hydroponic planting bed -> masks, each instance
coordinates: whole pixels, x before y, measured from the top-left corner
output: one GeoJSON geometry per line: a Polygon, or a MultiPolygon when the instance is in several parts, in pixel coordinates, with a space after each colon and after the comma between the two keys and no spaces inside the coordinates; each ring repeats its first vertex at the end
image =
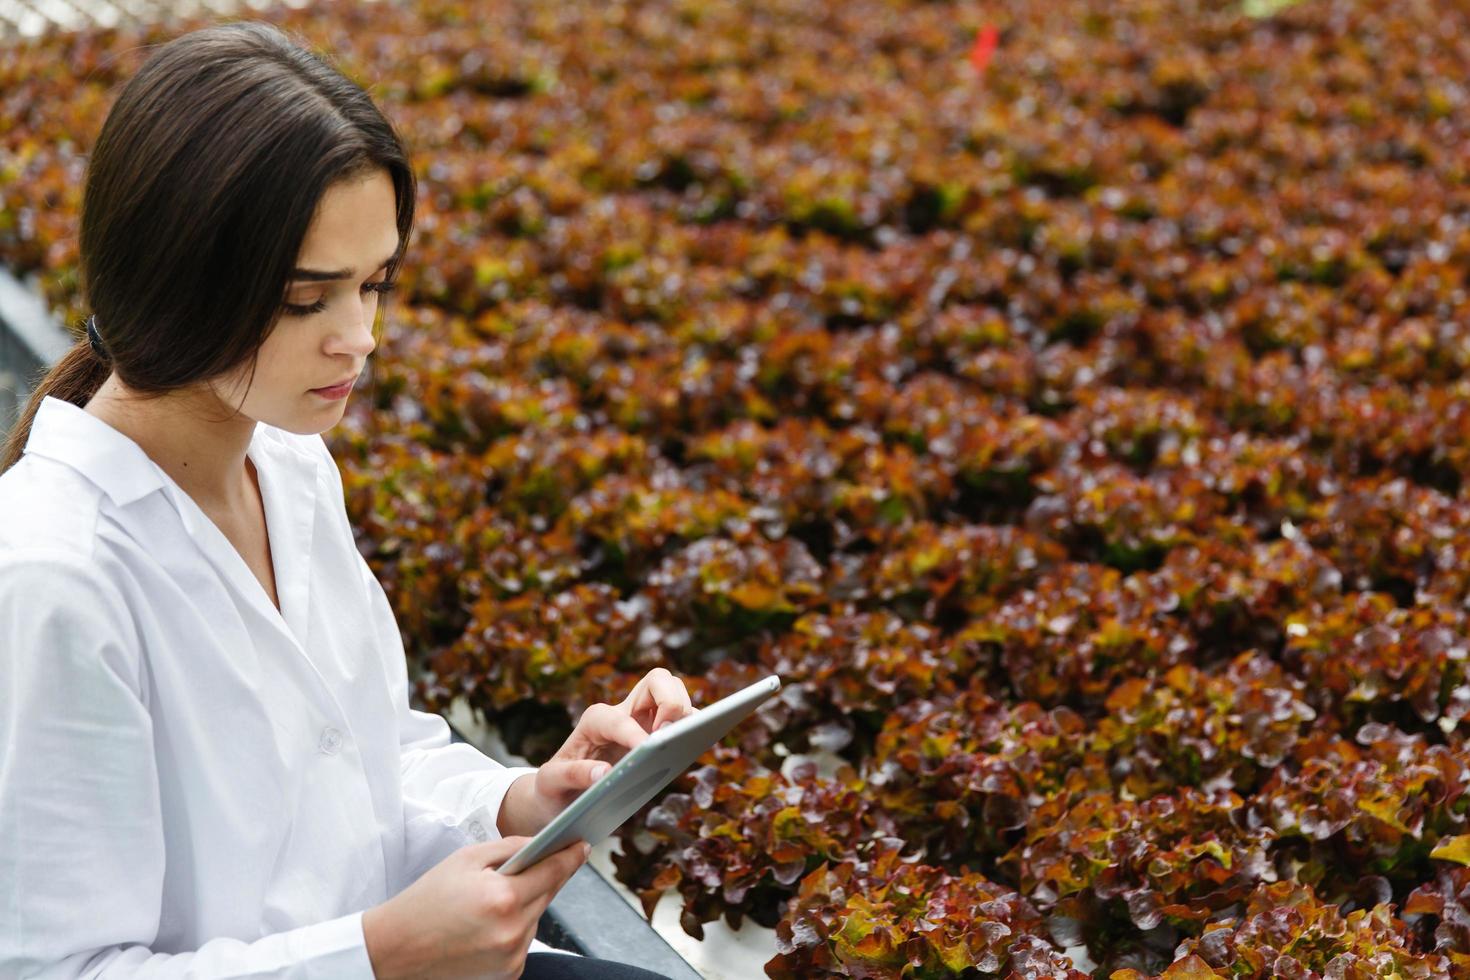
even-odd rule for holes
{"type": "MultiPolygon", "coordinates": [[[[1470,145],[1466,139],[1470,25],[1459,3],[1308,2],[1256,20],[1234,3],[1078,2],[966,4],[832,1],[332,4],[275,16],[329,48],[379,97],[413,146],[422,185],[417,236],[379,347],[377,377],[331,434],[363,551],[389,588],[431,709],[461,697],[492,715],[514,751],[542,759],[587,702],[619,697],[650,666],[669,665],[704,702],[774,670],[788,681],[784,695],[627,827],[618,875],[650,905],[675,890],[691,935],[716,918],[775,927],[770,976],[1082,976],[1062,950],[1084,945],[1098,977],[1432,977],[1470,970],[1470,830],[1467,826],[1470,476],[1470,145]]],[[[7,51],[0,72],[0,259],[20,270],[43,267],[54,308],[77,320],[75,233],[81,164],[112,87],[137,63],[139,35],[79,34],[7,51]]]]}

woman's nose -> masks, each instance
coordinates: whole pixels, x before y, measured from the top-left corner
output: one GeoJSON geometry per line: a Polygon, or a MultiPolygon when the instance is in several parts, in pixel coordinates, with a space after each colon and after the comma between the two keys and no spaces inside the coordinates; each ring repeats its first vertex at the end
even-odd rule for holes
{"type": "Polygon", "coordinates": [[[345,323],[341,329],[333,334],[330,343],[330,353],[345,353],[361,358],[365,357],[375,349],[376,345],[373,328],[376,313],[375,304],[365,303],[359,308],[359,315],[345,323]]]}

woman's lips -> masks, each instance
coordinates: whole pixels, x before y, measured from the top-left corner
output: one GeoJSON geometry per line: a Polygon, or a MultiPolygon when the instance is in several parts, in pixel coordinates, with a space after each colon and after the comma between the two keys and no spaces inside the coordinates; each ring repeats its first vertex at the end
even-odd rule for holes
{"type": "Polygon", "coordinates": [[[353,379],[334,387],[311,389],[311,392],[327,399],[336,399],[344,397],[350,392],[353,386],[355,379],[353,379]]]}

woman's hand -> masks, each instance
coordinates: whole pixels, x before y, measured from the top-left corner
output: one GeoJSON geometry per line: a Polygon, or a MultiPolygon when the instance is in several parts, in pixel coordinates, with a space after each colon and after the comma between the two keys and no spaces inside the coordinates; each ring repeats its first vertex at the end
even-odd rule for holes
{"type": "Polygon", "coordinates": [[[496,823],[502,835],[533,835],[607,771],[617,761],[661,727],[683,717],[694,709],[684,683],[664,668],[656,668],[640,679],[628,696],[616,705],[601,703],[588,706],[567,742],[533,774],[527,774],[514,782],[504,798],[496,823]]]}
{"type": "Polygon", "coordinates": [[[556,893],[585,861],[589,848],[577,841],[513,876],[500,875],[496,869],[527,842],[526,838],[513,837],[463,846],[391,899],[362,913],[364,942],[375,980],[456,980],[470,976],[491,980],[509,980],[520,976],[540,917],[556,893]]]}

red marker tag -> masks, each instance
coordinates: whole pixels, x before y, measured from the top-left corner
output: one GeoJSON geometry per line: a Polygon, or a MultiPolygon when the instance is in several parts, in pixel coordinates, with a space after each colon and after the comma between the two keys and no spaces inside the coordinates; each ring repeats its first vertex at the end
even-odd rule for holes
{"type": "Polygon", "coordinates": [[[983,73],[988,65],[998,45],[999,35],[998,28],[994,25],[987,25],[978,30],[975,42],[970,54],[970,61],[978,73],[983,73]]]}

